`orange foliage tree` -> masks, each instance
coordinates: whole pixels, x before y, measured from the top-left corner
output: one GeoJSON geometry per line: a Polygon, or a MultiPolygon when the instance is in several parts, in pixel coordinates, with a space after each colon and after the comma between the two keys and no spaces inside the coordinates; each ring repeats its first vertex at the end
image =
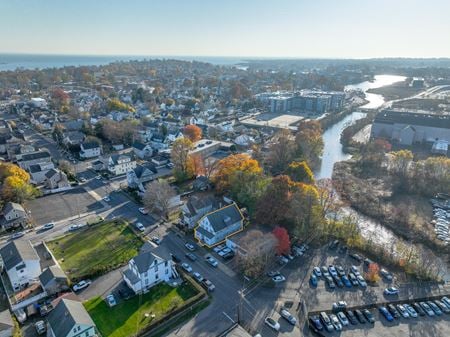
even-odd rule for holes
{"type": "Polygon", "coordinates": [[[191,142],[195,142],[201,139],[202,137],[202,129],[196,125],[190,124],[191,125],[186,125],[183,130],[183,132],[184,136],[190,140],[191,142]]]}
{"type": "Polygon", "coordinates": [[[275,236],[277,240],[276,253],[280,255],[281,254],[288,254],[290,251],[290,240],[288,232],[285,228],[278,226],[274,228],[272,232],[274,236],[275,236]]]}
{"type": "Polygon", "coordinates": [[[379,273],[380,269],[377,263],[373,263],[369,264],[367,272],[365,274],[365,278],[370,282],[375,283],[379,281],[380,279],[379,273]]]}

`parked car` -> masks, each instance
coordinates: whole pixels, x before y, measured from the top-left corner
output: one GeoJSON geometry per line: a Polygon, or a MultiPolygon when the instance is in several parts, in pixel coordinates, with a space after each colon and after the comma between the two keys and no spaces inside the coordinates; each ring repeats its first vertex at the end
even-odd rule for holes
{"type": "Polygon", "coordinates": [[[289,261],[289,259],[282,255],[281,254],[278,258],[278,262],[280,265],[284,265],[288,263],[289,261]]]}
{"type": "Polygon", "coordinates": [[[186,253],[185,255],[188,259],[192,261],[196,261],[197,260],[197,256],[195,254],[191,253],[186,253]]]}
{"type": "Polygon", "coordinates": [[[443,312],[447,314],[450,313],[450,308],[443,302],[439,300],[435,300],[434,302],[441,310],[443,312]]]}
{"type": "Polygon", "coordinates": [[[386,269],[382,269],[380,270],[380,274],[386,281],[390,281],[389,282],[393,280],[393,277],[391,273],[389,273],[386,269]]]}
{"type": "Polygon", "coordinates": [[[340,288],[344,287],[344,285],[342,281],[341,280],[338,275],[335,275],[332,277],[337,286],[340,288]]]}
{"type": "Polygon", "coordinates": [[[363,260],[362,256],[359,256],[361,255],[355,253],[351,253],[350,255],[349,253],[349,257],[350,257],[359,262],[361,262],[363,260]]]}
{"type": "Polygon", "coordinates": [[[11,235],[10,238],[12,240],[18,239],[19,238],[25,235],[25,233],[20,231],[18,232],[17,232],[11,235]]]}
{"type": "Polygon", "coordinates": [[[146,231],[145,230],[145,228],[142,223],[138,222],[135,224],[136,229],[137,229],[142,232],[146,231]]]}
{"type": "Polygon", "coordinates": [[[313,268],[313,272],[316,277],[322,277],[322,273],[319,267],[318,268],[317,266],[313,268]]]}
{"type": "Polygon", "coordinates": [[[270,317],[266,317],[264,321],[266,325],[267,325],[271,328],[276,331],[279,331],[280,327],[280,324],[274,320],[274,319],[270,317]]]}
{"type": "Polygon", "coordinates": [[[280,313],[281,317],[282,317],[288,321],[291,325],[295,325],[297,321],[295,317],[286,309],[282,308],[280,311],[280,313]]]}
{"type": "Polygon", "coordinates": [[[349,279],[352,284],[352,286],[358,286],[359,284],[359,283],[356,276],[355,277],[354,273],[349,273],[348,277],[349,279]]]}
{"type": "Polygon", "coordinates": [[[349,320],[352,325],[357,325],[358,323],[357,319],[355,315],[352,310],[348,310],[347,312],[346,310],[346,316],[347,316],[349,320]]]}
{"type": "Polygon", "coordinates": [[[228,260],[232,259],[235,255],[233,251],[231,251],[227,253],[222,256],[222,257],[224,260],[228,260]]]}
{"type": "Polygon", "coordinates": [[[365,259],[364,260],[364,266],[368,267],[369,265],[374,263],[374,261],[370,260],[372,259],[367,258],[365,259]]]}
{"type": "Polygon", "coordinates": [[[345,275],[344,274],[341,278],[342,281],[345,287],[350,288],[352,287],[352,284],[348,277],[345,275]]]}
{"type": "Polygon", "coordinates": [[[45,322],[42,320],[35,322],[35,328],[38,335],[42,335],[43,334],[47,331],[45,322]]]}
{"type": "Polygon", "coordinates": [[[280,275],[280,272],[278,271],[270,271],[266,273],[267,276],[272,277],[279,275],[280,275]]]}
{"type": "Polygon", "coordinates": [[[154,235],[151,239],[151,241],[158,245],[160,245],[162,241],[159,237],[155,236],[154,235]]]}
{"type": "Polygon", "coordinates": [[[329,316],[324,312],[321,312],[320,314],[320,318],[324,326],[326,331],[330,332],[334,331],[334,327],[329,316]]]}
{"type": "Polygon", "coordinates": [[[399,289],[394,287],[389,287],[384,290],[384,294],[387,295],[398,295],[399,293],[399,289]]]}
{"type": "Polygon", "coordinates": [[[421,316],[425,316],[426,314],[422,307],[421,307],[419,303],[416,302],[412,304],[413,307],[417,313],[421,316]]]}
{"type": "Polygon", "coordinates": [[[330,275],[328,271],[328,267],[324,266],[323,267],[322,265],[321,270],[323,277],[329,276],[330,275]]]}
{"type": "Polygon", "coordinates": [[[375,323],[375,319],[372,313],[369,309],[365,308],[367,309],[363,309],[363,314],[369,323],[373,324],[375,323]]]}
{"type": "Polygon", "coordinates": [[[328,270],[331,276],[337,276],[338,274],[336,268],[332,265],[331,264],[328,268],[328,270]]]}
{"type": "Polygon", "coordinates": [[[435,313],[431,308],[426,302],[421,302],[419,303],[422,308],[426,314],[430,317],[436,316],[435,315],[435,313]]]}
{"type": "Polygon", "coordinates": [[[181,266],[186,272],[191,273],[192,271],[192,267],[187,263],[182,263],[181,266]]]}
{"type": "Polygon", "coordinates": [[[76,292],[77,292],[83,289],[88,287],[92,282],[89,280],[83,280],[73,286],[73,291],[76,292]]]}
{"type": "Polygon", "coordinates": [[[359,268],[357,266],[353,265],[350,267],[351,272],[355,274],[356,275],[360,274],[359,273],[359,268]]]}
{"type": "Polygon", "coordinates": [[[223,244],[221,244],[213,248],[213,251],[217,253],[227,247],[223,244]]]}
{"type": "Polygon", "coordinates": [[[52,222],[44,224],[41,228],[43,230],[49,230],[53,228],[54,228],[55,224],[52,222]]]}
{"type": "Polygon", "coordinates": [[[445,297],[442,297],[441,301],[444,302],[450,309],[450,299],[448,297],[444,296],[445,297]]]}
{"type": "Polygon", "coordinates": [[[227,247],[222,250],[218,252],[218,255],[222,257],[227,254],[231,253],[233,251],[229,248],[227,247]]]}
{"type": "Polygon", "coordinates": [[[345,271],[343,267],[339,265],[336,265],[335,267],[337,272],[340,277],[344,276],[345,275],[345,271]]]}
{"type": "Polygon", "coordinates": [[[339,301],[334,303],[333,302],[332,308],[333,312],[337,312],[345,310],[347,307],[347,302],[343,301],[339,301]]]}
{"type": "Polygon", "coordinates": [[[362,324],[366,323],[366,321],[365,317],[362,312],[358,309],[354,311],[355,315],[360,323],[362,324]]]}
{"type": "Polygon", "coordinates": [[[391,322],[395,319],[394,318],[391,314],[386,307],[382,306],[383,307],[379,307],[379,312],[384,316],[387,321],[391,322]]]}
{"type": "Polygon", "coordinates": [[[206,279],[203,279],[201,283],[204,288],[209,292],[211,292],[215,290],[215,285],[210,281],[206,279]]]}
{"type": "Polygon", "coordinates": [[[435,303],[431,301],[427,301],[427,303],[431,308],[437,316],[441,316],[442,315],[442,311],[441,310],[435,303]]]}
{"type": "Polygon", "coordinates": [[[106,301],[109,307],[113,307],[113,306],[117,305],[117,303],[113,294],[109,294],[106,298],[106,301]]]}
{"type": "Polygon", "coordinates": [[[203,278],[200,273],[196,272],[195,271],[192,275],[197,282],[201,283],[203,280],[203,278]]]}
{"type": "Polygon", "coordinates": [[[323,330],[323,326],[319,317],[320,316],[314,315],[309,318],[310,325],[312,325],[316,330],[321,331],[323,330]]]}
{"type": "Polygon", "coordinates": [[[110,198],[107,196],[105,196],[101,199],[106,202],[110,202],[110,198]]]}
{"type": "Polygon", "coordinates": [[[326,282],[327,286],[331,289],[335,289],[336,286],[333,280],[334,279],[329,276],[326,277],[326,282]]]}
{"type": "Polygon", "coordinates": [[[345,327],[349,325],[349,321],[347,317],[344,312],[343,313],[342,311],[337,313],[337,316],[342,325],[343,326],[345,327]]]}
{"type": "Polygon", "coordinates": [[[148,210],[144,209],[146,208],[140,207],[139,210],[139,212],[145,215],[149,214],[148,213],[148,210]]]}
{"type": "Polygon", "coordinates": [[[186,249],[188,249],[190,251],[194,251],[196,250],[196,246],[194,244],[187,242],[185,245],[186,249]]]}
{"type": "Polygon", "coordinates": [[[418,316],[418,313],[416,311],[412,306],[408,304],[404,304],[404,306],[408,313],[410,317],[415,318],[419,317],[418,316]]]}
{"type": "Polygon", "coordinates": [[[367,287],[367,283],[362,276],[358,275],[357,278],[357,280],[359,284],[362,288],[366,288],[367,287]]]}
{"type": "Polygon", "coordinates": [[[394,318],[396,319],[400,318],[400,314],[396,308],[393,304],[389,304],[388,303],[387,308],[394,318]]]}
{"type": "Polygon", "coordinates": [[[317,277],[313,274],[310,275],[310,281],[309,279],[311,286],[316,287],[317,287],[318,283],[317,277]]]}
{"type": "Polygon", "coordinates": [[[335,314],[330,314],[330,316],[329,316],[333,326],[336,331],[342,331],[343,326],[342,325],[339,320],[335,314]]]}
{"type": "Polygon", "coordinates": [[[409,318],[410,316],[408,312],[403,304],[397,304],[396,306],[398,311],[400,312],[400,315],[404,318],[409,318]]]}
{"type": "Polygon", "coordinates": [[[218,268],[218,264],[217,260],[215,260],[212,256],[208,256],[207,255],[206,260],[211,266],[216,268],[217,266],[218,268]]]}
{"type": "Polygon", "coordinates": [[[273,277],[272,278],[273,282],[277,283],[284,282],[286,280],[284,276],[280,274],[281,275],[277,275],[273,277]]]}

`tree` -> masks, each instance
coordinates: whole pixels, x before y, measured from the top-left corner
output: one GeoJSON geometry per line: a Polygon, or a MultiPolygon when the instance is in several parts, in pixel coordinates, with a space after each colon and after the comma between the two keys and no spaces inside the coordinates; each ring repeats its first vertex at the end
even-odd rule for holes
{"type": "Polygon", "coordinates": [[[279,174],[284,172],[287,168],[289,163],[294,159],[295,149],[295,145],[291,134],[289,130],[282,130],[275,135],[272,139],[270,146],[269,153],[267,159],[267,163],[270,168],[270,171],[274,174],[279,174]]]}
{"type": "Polygon", "coordinates": [[[288,174],[293,181],[307,183],[309,184],[314,183],[314,176],[311,170],[306,161],[301,161],[299,162],[292,162],[288,167],[288,174]]]}
{"type": "Polygon", "coordinates": [[[193,143],[187,138],[183,137],[175,140],[172,147],[171,154],[171,159],[174,165],[174,174],[178,182],[179,181],[183,181],[192,177],[194,173],[194,166],[193,159],[190,154],[190,152],[193,148],[193,143]]]}
{"type": "Polygon", "coordinates": [[[59,165],[59,169],[64,172],[67,176],[72,177],[76,176],[75,175],[74,167],[66,160],[60,160],[58,164],[59,165]]]}
{"type": "Polygon", "coordinates": [[[274,256],[273,252],[278,243],[276,237],[271,233],[264,233],[259,230],[251,229],[240,240],[239,245],[240,249],[237,250],[236,259],[240,270],[247,276],[254,278],[262,275],[274,256]]]}
{"type": "Polygon", "coordinates": [[[368,269],[364,276],[366,280],[373,283],[377,283],[380,279],[379,273],[380,269],[377,263],[370,263],[368,267],[368,269]]]}
{"type": "Polygon", "coordinates": [[[202,137],[202,129],[195,125],[190,124],[190,125],[185,126],[183,130],[184,137],[188,138],[193,143],[201,139],[202,137]]]}
{"type": "Polygon", "coordinates": [[[276,252],[278,255],[291,253],[290,252],[290,245],[291,247],[289,235],[286,229],[282,227],[278,226],[274,228],[272,232],[275,237],[276,237],[277,241],[276,252]]]}
{"type": "Polygon", "coordinates": [[[318,202],[319,197],[316,186],[302,183],[297,183],[293,189],[293,192],[290,200],[288,216],[289,218],[295,225],[294,233],[298,236],[305,236],[309,237],[319,230],[324,220],[321,208],[318,202]]]}
{"type": "Polygon", "coordinates": [[[6,163],[0,162],[0,183],[4,182],[5,179],[10,176],[15,176],[28,183],[30,179],[30,177],[28,173],[24,170],[18,166],[10,163],[6,163]]]}
{"type": "Polygon", "coordinates": [[[232,181],[234,176],[237,172],[244,172],[257,174],[261,174],[262,170],[258,162],[250,157],[248,154],[239,154],[231,155],[219,161],[217,170],[214,172],[213,180],[216,186],[216,190],[221,193],[225,191],[229,190],[232,181]]]}
{"type": "Polygon", "coordinates": [[[54,88],[51,94],[52,101],[54,108],[60,112],[62,112],[67,109],[68,106],[70,101],[70,97],[68,93],[66,92],[61,88],[54,88]]]}
{"type": "Polygon", "coordinates": [[[145,207],[152,212],[161,212],[162,215],[167,218],[170,209],[171,203],[172,198],[176,195],[172,188],[166,180],[156,180],[151,182],[146,185],[146,190],[143,197],[143,202],[145,207]]]}
{"type": "Polygon", "coordinates": [[[260,174],[251,172],[237,171],[232,177],[230,183],[230,190],[231,197],[247,208],[250,214],[253,214],[257,206],[257,202],[262,196],[267,186],[270,182],[270,178],[268,178],[260,174]]]}
{"type": "Polygon", "coordinates": [[[300,123],[296,137],[295,141],[297,149],[297,156],[307,161],[310,167],[315,167],[319,164],[321,155],[322,155],[324,145],[322,137],[322,129],[320,123],[317,121],[309,121],[300,123]]]}
{"type": "Polygon", "coordinates": [[[257,202],[256,209],[256,219],[259,223],[269,225],[276,225],[285,219],[289,209],[289,203],[291,195],[291,181],[288,176],[283,175],[273,178],[272,180],[267,186],[261,197],[257,202]]]}
{"type": "Polygon", "coordinates": [[[411,151],[409,150],[399,150],[401,151],[392,152],[390,153],[391,157],[390,164],[390,168],[394,173],[398,174],[400,178],[404,181],[407,178],[410,165],[413,160],[413,155],[411,151]]]}
{"type": "Polygon", "coordinates": [[[6,201],[10,201],[19,203],[23,203],[24,201],[32,199],[38,195],[38,190],[28,183],[17,176],[13,175],[6,178],[3,183],[2,188],[2,198],[6,201]]]}
{"type": "Polygon", "coordinates": [[[123,102],[116,98],[111,98],[109,99],[108,99],[106,104],[108,112],[109,111],[125,111],[134,112],[135,110],[133,107],[123,102]]]}

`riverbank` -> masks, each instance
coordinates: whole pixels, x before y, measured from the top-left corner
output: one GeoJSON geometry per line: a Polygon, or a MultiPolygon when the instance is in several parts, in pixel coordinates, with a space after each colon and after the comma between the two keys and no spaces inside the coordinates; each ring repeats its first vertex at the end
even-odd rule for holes
{"type": "Polygon", "coordinates": [[[410,79],[407,78],[403,81],[384,86],[377,88],[372,88],[367,90],[368,93],[377,94],[383,96],[385,100],[389,101],[394,100],[401,99],[413,96],[424,90],[423,88],[415,88],[410,86],[410,79]]]}

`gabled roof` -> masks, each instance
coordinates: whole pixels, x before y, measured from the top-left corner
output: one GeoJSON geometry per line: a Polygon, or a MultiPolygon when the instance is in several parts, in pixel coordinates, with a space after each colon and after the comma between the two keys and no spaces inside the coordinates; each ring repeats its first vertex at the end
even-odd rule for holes
{"type": "Polygon", "coordinates": [[[98,148],[101,146],[96,142],[83,142],[81,145],[83,149],[87,150],[89,149],[93,149],[98,148]]]}
{"type": "Polygon", "coordinates": [[[62,299],[54,309],[50,313],[47,320],[55,336],[61,337],[65,337],[69,335],[73,327],[77,324],[91,326],[96,326],[86,310],[83,306],[81,302],[76,301],[67,299],[62,299]]]}
{"type": "Polygon", "coordinates": [[[24,208],[20,204],[11,202],[9,202],[4,206],[3,211],[6,214],[13,210],[15,210],[21,212],[25,212],[24,208]]]}
{"type": "Polygon", "coordinates": [[[170,253],[168,253],[166,249],[162,246],[158,246],[150,249],[143,250],[140,254],[136,256],[132,259],[137,267],[139,273],[143,273],[148,271],[150,267],[154,262],[158,258],[167,261],[171,259],[170,253]]]}
{"type": "Polygon", "coordinates": [[[239,221],[242,221],[243,219],[242,215],[235,203],[224,207],[220,209],[207,214],[205,216],[209,221],[211,225],[215,232],[221,231],[223,229],[234,224],[239,221]]]}
{"type": "Polygon", "coordinates": [[[56,279],[67,279],[67,277],[65,274],[62,270],[62,269],[55,265],[47,268],[42,272],[39,276],[40,281],[43,286],[47,285],[51,280],[56,279]]]}
{"type": "Polygon", "coordinates": [[[10,242],[0,249],[0,254],[2,258],[6,270],[9,270],[25,260],[40,260],[35,250],[29,241],[25,240],[16,240],[10,242]]]}
{"type": "Polygon", "coordinates": [[[133,148],[137,148],[136,149],[141,151],[144,150],[147,145],[140,142],[134,142],[132,146],[133,148]]]}
{"type": "Polygon", "coordinates": [[[51,169],[45,174],[46,178],[50,179],[51,178],[56,175],[59,174],[59,170],[58,170],[54,168],[51,169]]]}
{"type": "Polygon", "coordinates": [[[127,154],[114,154],[110,157],[114,165],[117,165],[119,160],[125,159],[129,159],[131,160],[133,159],[131,155],[127,154]]]}
{"type": "Polygon", "coordinates": [[[157,172],[157,170],[154,165],[150,164],[140,165],[138,164],[134,170],[133,170],[137,178],[141,178],[145,172],[150,172],[150,174],[158,173],[157,172]]]}
{"type": "Polygon", "coordinates": [[[189,198],[186,204],[187,207],[191,215],[194,216],[197,214],[197,211],[203,209],[207,207],[211,207],[216,208],[217,203],[214,197],[210,196],[210,195],[203,197],[196,196],[194,195],[189,198]]]}
{"type": "Polygon", "coordinates": [[[29,153],[22,155],[22,161],[27,161],[39,159],[49,158],[51,157],[49,152],[47,151],[37,151],[39,152],[29,153]]]}

